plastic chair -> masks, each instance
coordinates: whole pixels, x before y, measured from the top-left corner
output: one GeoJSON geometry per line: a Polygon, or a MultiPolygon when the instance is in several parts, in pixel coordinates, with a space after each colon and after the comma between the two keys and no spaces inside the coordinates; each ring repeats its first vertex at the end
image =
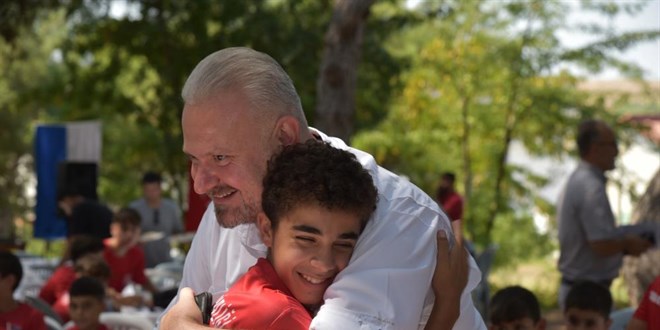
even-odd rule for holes
{"type": "Polygon", "coordinates": [[[60,316],[52,309],[51,305],[42,299],[38,297],[34,296],[24,296],[25,303],[36,309],[47,317],[51,318],[52,320],[56,322],[61,326],[63,322],[60,316]]]}
{"type": "Polygon", "coordinates": [[[44,321],[47,329],[50,330],[62,330],[64,329],[61,324],[61,323],[48,316],[44,315],[44,321]]]}
{"type": "Polygon", "coordinates": [[[154,328],[154,324],[146,317],[142,315],[136,314],[125,313],[111,312],[105,312],[100,315],[100,322],[104,324],[112,330],[151,330],[154,328]]]}
{"type": "Polygon", "coordinates": [[[610,314],[610,318],[612,319],[612,323],[609,328],[609,330],[622,330],[626,328],[635,311],[635,308],[631,307],[626,308],[615,311],[610,314]]]}

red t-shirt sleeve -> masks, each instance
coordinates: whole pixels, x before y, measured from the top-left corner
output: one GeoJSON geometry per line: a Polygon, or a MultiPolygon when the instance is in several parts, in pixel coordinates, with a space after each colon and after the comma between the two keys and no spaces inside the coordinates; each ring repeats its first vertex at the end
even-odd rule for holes
{"type": "Polygon", "coordinates": [[[308,330],[311,322],[309,315],[300,314],[300,310],[290,308],[286,308],[277,318],[276,317],[268,328],[268,329],[273,330],[308,330]]]}
{"type": "Polygon", "coordinates": [[[132,257],[134,261],[135,268],[133,268],[133,272],[132,277],[134,282],[143,285],[148,281],[145,274],[145,259],[143,250],[139,246],[135,246],[131,249],[132,253],[132,257]]]}

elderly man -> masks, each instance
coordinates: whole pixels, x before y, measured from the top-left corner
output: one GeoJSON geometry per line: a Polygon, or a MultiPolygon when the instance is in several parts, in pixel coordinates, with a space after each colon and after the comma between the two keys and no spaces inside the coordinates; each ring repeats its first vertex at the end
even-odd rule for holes
{"type": "MultiPolygon", "coordinates": [[[[451,234],[449,221],[430,197],[413,185],[377,165],[372,156],[348,146],[342,141],[309,128],[293,83],[277,62],[267,55],[247,48],[229,48],[211,54],[199,63],[188,78],[182,93],[185,104],[182,119],[184,142],[183,149],[190,159],[195,192],[209,195],[212,201],[203,218],[186,260],[181,287],[191,287],[195,292],[210,291],[216,300],[260,257],[268,251],[259,238],[254,224],[261,209],[262,179],[266,171],[267,160],[283,146],[314,139],[329,142],[332,146],[352,152],[372,176],[379,193],[377,208],[359,240],[349,264],[336,278],[325,294],[323,305],[313,319],[311,327],[317,329],[415,329],[429,312],[433,302],[430,286],[436,260],[436,232],[441,229],[451,234]]],[[[468,283],[456,307],[456,329],[485,329],[483,321],[471,302],[470,292],[478,283],[480,275],[475,263],[470,259],[471,270],[468,283]]],[[[190,290],[180,291],[181,300],[164,315],[161,325],[163,329],[201,328],[199,311],[191,311],[190,290]]]]}

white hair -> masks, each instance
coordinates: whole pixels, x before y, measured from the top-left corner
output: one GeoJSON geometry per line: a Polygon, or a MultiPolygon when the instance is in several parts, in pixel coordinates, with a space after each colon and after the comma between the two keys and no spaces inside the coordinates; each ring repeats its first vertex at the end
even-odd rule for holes
{"type": "Polygon", "coordinates": [[[182,97],[185,104],[193,104],[206,101],[213,97],[216,92],[237,89],[245,93],[257,116],[264,117],[291,115],[306,129],[307,123],[298,95],[291,79],[279,64],[269,55],[244,47],[233,47],[217,51],[207,56],[197,65],[188,78],[182,90],[182,97]]]}

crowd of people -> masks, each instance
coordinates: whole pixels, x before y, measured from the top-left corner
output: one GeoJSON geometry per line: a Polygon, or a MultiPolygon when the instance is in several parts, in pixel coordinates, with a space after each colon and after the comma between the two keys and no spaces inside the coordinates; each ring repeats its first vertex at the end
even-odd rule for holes
{"type": "MultiPolygon", "coordinates": [[[[460,229],[464,201],[455,188],[455,174],[445,172],[435,200],[408,181],[377,165],[372,156],[308,126],[297,93],[289,76],[271,56],[246,48],[227,48],[209,55],[196,66],[183,87],[183,150],[190,160],[195,192],[211,198],[186,258],[180,286],[158,323],[160,329],[224,328],[289,329],[544,329],[546,325],[535,295],[519,285],[499,290],[492,298],[485,321],[472,303],[471,292],[481,280],[477,264],[464,247],[460,229]],[[200,309],[194,294],[210,293],[212,306],[200,309]]],[[[161,197],[161,176],[151,172],[142,177],[143,198],[114,213],[101,204],[66,189],[59,197],[59,205],[69,222],[69,237],[62,263],[38,294],[65,320],[72,320],[78,329],[104,329],[98,318],[103,310],[153,303],[149,295],[121,295],[127,286],[137,286],[154,295],[159,293],[145,274],[145,269],[170,260],[167,237],[182,230],[181,213],[175,203],[161,197]],[[155,233],[149,241],[139,242],[144,233],[155,233]]],[[[558,204],[561,285],[558,299],[568,329],[608,329],[613,302],[609,289],[624,254],[639,255],[653,244],[635,233],[620,234],[616,227],[605,191],[605,172],[612,169],[618,152],[614,131],[603,122],[589,120],[579,126],[577,142],[582,160],[572,175],[558,204]]],[[[22,276],[17,257],[5,252],[0,257],[0,327],[7,323],[27,329],[43,329],[35,310],[11,297],[22,276]]],[[[660,277],[649,290],[628,326],[630,330],[659,328],[660,277]]]]}

